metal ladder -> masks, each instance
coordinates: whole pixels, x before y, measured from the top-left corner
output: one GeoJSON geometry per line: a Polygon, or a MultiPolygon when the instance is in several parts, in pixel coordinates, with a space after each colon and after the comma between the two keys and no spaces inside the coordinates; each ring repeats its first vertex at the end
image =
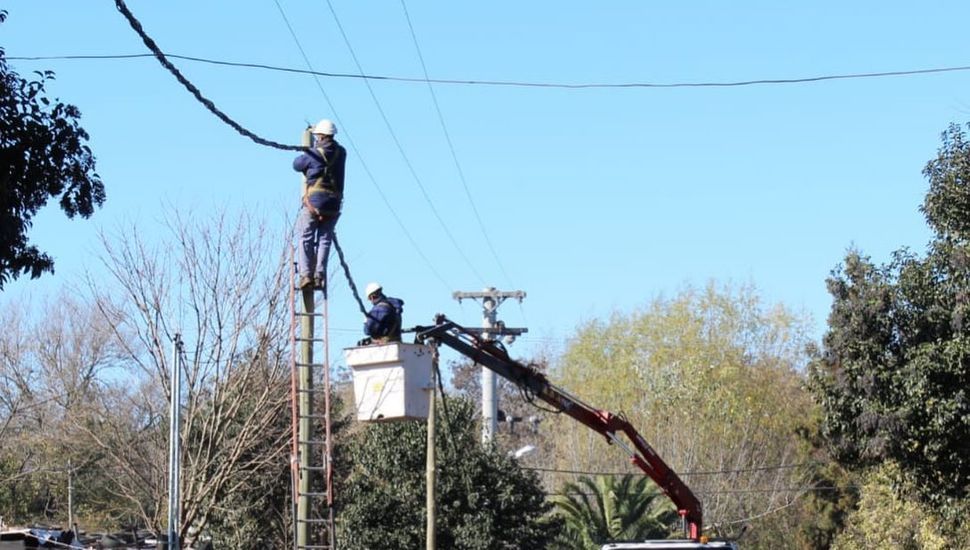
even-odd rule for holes
{"type": "Polygon", "coordinates": [[[330,401],[329,338],[326,291],[296,289],[296,264],[291,262],[290,293],[291,333],[291,398],[292,432],[291,467],[293,504],[292,502],[294,550],[335,550],[334,514],[330,401]],[[320,296],[320,312],[316,311],[315,297],[320,296]],[[320,359],[313,358],[318,352],[320,359]]]}

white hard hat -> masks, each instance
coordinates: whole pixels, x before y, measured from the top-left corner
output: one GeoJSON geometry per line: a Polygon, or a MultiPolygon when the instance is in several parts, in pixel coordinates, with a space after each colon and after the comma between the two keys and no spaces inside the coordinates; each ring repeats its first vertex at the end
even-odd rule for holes
{"type": "Polygon", "coordinates": [[[371,282],[366,286],[365,293],[365,297],[369,297],[376,292],[381,291],[382,287],[380,283],[375,282],[371,282]]]}
{"type": "Polygon", "coordinates": [[[317,134],[321,134],[333,136],[337,133],[336,127],[332,121],[328,119],[322,119],[313,127],[312,133],[317,134]]]}

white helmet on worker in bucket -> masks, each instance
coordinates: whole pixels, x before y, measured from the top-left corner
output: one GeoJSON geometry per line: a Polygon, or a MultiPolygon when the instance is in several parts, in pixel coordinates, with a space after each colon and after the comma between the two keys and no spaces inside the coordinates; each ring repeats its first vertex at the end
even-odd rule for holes
{"type": "Polygon", "coordinates": [[[328,119],[321,119],[313,128],[312,133],[316,134],[320,134],[334,136],[337,132],[336,127],[332,121],[328,119]]]}
{"type": "Polygon", "coordinates": [[[381,284],[376,282],[370,282],[366,287],[365,292],[365,296],[369,297],[373,294],[382,290],[381,284]]]}

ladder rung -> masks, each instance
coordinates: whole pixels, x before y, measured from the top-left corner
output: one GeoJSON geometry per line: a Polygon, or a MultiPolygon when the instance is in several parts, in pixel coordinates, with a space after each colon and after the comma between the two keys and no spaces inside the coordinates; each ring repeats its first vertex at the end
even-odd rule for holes
{"type": "Polygon", "coordinates": [[[298,367],[304,368],[307,367],[317,367],[324,368],[325,366],[324,364],[320,363],[309,363],[295,362],[294,364],[298,367]]]}
{"type": "Polygon", "coordinates": [[[294,315],[299,316],[303,316],[322,317],[324,313],[311,312],[313,313],[303,312],[294,312],[294,315]]]}
{"type": "Polygon", "coordinates": [[[327,496],[327,492],[309,492],[305,493],[298,493],[298,496],[310,496],[308,497],[317,496],[327,496]]]}
{"type": "Polygon", "coordinates": [[[321,444],[325,444],[327,440],[298,440],[298,444],[308,444],[312,445],[321,444]]]}
{"type": "Polygon", "coordinates": [[[319,389],[314,388],[312,389],[298,389],[297,392],[302,393],[317,393],[326,392],[327,390],[323,388],[319,389]]]}
{"type": "Polygon", "coordinates": [[[309,471],[323,471],[327,470],[327,466],[302,466],[298,469],[302,470],[309,471]]]}
{"type": "Polygon", "coordinates": [[[332,548],[331,546],[327,545],[300,545],[296,548],[307,550],[313,549],[314,550],[328,550],[332,548]]]}
{"type": "Polygon", "coordinates": [[[312,415],[299,415],[298,418],[303,419],[303,418],[310,419],[326,419],[329,417],[326,415],[310,414],[312,415]]]}
{"type": "Polygon", "coordinates": [[[326,340],[323,338],[310,338],[296,337],[295,340],[300,341],[319,342],[323,342],[326,340]]]}

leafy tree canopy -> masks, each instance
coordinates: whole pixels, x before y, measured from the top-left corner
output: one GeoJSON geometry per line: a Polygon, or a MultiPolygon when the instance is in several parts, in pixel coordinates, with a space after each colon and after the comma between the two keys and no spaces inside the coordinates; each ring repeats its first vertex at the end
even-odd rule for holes
{"type": "Polygon", "coordinates": [[[827,282],[833,301],[822,353],[812,364],[811,386],[824,410],[823,433],[838,459],[849,467],[864,468],[890,461],[898,464],[900,478],[918,489],[920,498],[946,513],[958,513],[966,504],[970,482],[970,253],[970,143],[960,127],[952,124],[943,135],[938,155],[923,169],[930,186],[921,209],[935,234],[924,258],[904,249],[896,252],[889,264],[877,265],[858,251],[851,251],[827,282]]]}
{"type": "MultiPolygon", "coordinates": [[[[436,440],[437,468],[436,497],[437,541],[438,547],[459,549],[546,548],[561,525],[549,514],[552,505],[548,502],[534,472],[522,470],[509,455],[480,446],[472,403],[463,399],[448,399],[446,417],[439,402],[436,440]]],[[[342,547],[368,549],[399,548],[422,548],[425,543],[425,482],[426,424],[417,422],[400,422],[367,426],[354,435],[344,448],[336,449],[351,470],[336,492],[340,497],[339,507],[338,541],[342,547]]]]}
{"type": "MultiPolygon", "coordinates": [[[[670,297],[661,296],[631,312],[618,312],[606,321],[592,321],[579,329],[550,378],[595,407],[625,414],[664,461],[677,472],[719,471],[725,474],[682,476],[703,504],[705,525],[717,536],[732,536],[748,519],[757,516],[744,546],[772,548],[780,536],[791,537],[798,516],[812,516],[809,503],[785,488],[808,487],[818,476],[812,465],[819,459],[800,434],[812,430],[816,417],[811,396],[804,388],[803,368],[808,363],[806,328],[807,320],[780,304],[766,303],[754,286],[711,283],[702,288],[688,287],[670,297]]],[[[607,447],[597,434],[563,416],[545,421],[540,429],[555,431],[557,467],[594,472],[615,471],[622,463],[623,453],[607,447]]]]}
{"type": "MultiPolygon", "coordinates": [[[[0,290],[7,281],[28,273],[32,279],[54,271],[54,259],[28,242],[27,231],[31,228],[34,215],[53,197],[58,197],[61,209],[72,219],[76,214],[86,218],[106,200],[103,184],[95,169],[95,160],[86,143],[89,137],[79,124],[80,113],[76,106],[45,97],[45,83],[55,77],[51,71],[36,72],[35,80],[23,79],[7,65],[4,50],[0,47],[0,290]]],[[[0,9],[0,24],[6,19],[6,12],[0,9]]]]}

